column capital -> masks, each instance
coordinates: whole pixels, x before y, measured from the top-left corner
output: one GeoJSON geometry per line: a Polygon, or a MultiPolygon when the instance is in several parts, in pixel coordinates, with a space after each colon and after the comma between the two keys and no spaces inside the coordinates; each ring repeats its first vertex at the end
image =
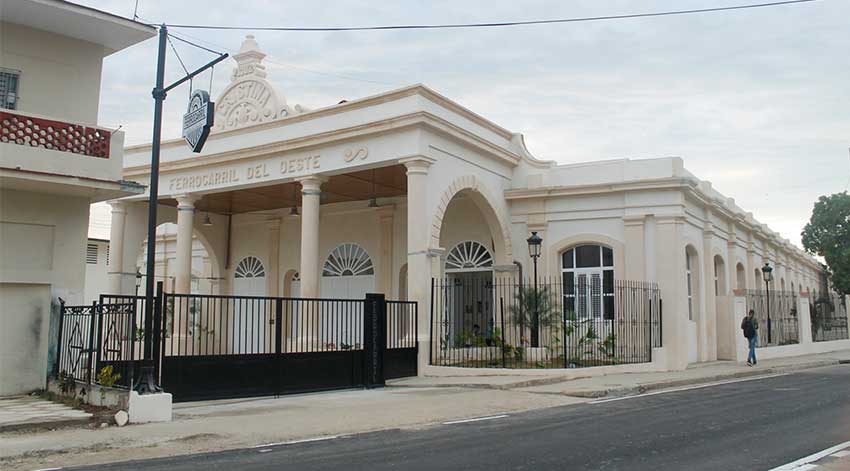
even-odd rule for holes
{"type": "Polygon", "coordinates": [[[328,178],[323,176],[315,175],[311,175],[295,179],[301,186],[302,190],[302,194],[308,195],[313,194],[319,194],[321,190],[321,185],[326,182],[327,182],[328,178]]]}
{"type": "Polygon", "coordinates": [[[196,202],[200,199],[200,196],[195,194],[181,194],[174,196],[178,203],[178,210],[194,210],[194,206],[196,202]]]}
{"type": "Polygon", "coordinates": [[[111,208],[111,213],[116,214],[126,214],[127,210],[127,202],[120,200],[112,200],[107,202],[111,208]]]}
{"type": "Polygon", "coordinates": [[[645,224],[647,215],[643,214],[635,214],[631,215],[627,215],[623,216],[622,220],[623,220],[625,226],[642,226],[645,224]]]}
{"type": "Polygon", "coordinates": [[[270,218],[265,221],[267,228],[271,230],[279,230],[281,225],[281,219],[279,218],[270,218]]]}
{"type": "Polygon", "coordinates": [[[407,169],[407,174],[427,174],[429,168],[436,160],[432,158],[419,155],[421,156],[413,156],[399,159],[399,163],[403,164],[407,169]]]}

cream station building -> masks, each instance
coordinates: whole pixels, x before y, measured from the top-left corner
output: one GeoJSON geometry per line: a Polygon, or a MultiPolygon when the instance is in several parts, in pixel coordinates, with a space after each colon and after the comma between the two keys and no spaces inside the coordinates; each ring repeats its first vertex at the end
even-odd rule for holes
{"type": "MultiPolygon", "coordinates": [[[[523,135],[507,130],[421,84],[313,110],[289,103],[274,87],[262,65],[264,56],[253,36],[248,36],[237,55],[231,84],[217,96],[215,125],[202,153],[193,154],[182,139],[162,143],[159,223],[176,223],[175,292],[189,293],[192,269],[193,237],[204,245],[218,294],[339,298],[358,298],[369,292],[384,292],[388,298],[418,301],[420,364],[427,362],[431,277],[458,276],[487,277],[496,272],[511,276],[521,265],[527,276],[531,262],[525,240],[533,230],[543,238],[540,273],[557,279],[570,269],[562,265],[564,252],[585,244],[610,250],[615,278],[658,283],[664,302],[664,343],[667,368],[724,357],[724,340],[718,334],[719,317],[728,315],[732,290],[762,287],[759,269],[768,260],[775,268],[776,289],[806,292],[821,289],[819,264],[685,168],[681,158],[601,161],[566,165],[534,158],[525,147],[523,135]]],[[[136,269],[146,232],[146,197],[134,196],[113,202],[108,291],[133,293],[136,269]]],[[[150,144],[125,149],[124,178],[147,185],[149,178],[150,144]]]]}

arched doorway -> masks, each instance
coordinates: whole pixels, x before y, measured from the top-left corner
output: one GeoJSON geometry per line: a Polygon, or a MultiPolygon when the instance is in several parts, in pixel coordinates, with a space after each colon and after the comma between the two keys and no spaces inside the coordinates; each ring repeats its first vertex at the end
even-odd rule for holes
{"type": "MultiPolygon", "coordinates": [[[[233,311],[231,335],[231,345],[234,353],[266,353],[270,350],[266,339],[272,313],[269,309],[269,304],[263,300],[249,299],[240,299],[233,303],[233,311]]],[[[240,260],[234,271],[233,292],[234,296],[266,296],[266,273],[264,265],[257,257],[247,256],[240,260]]]]}
{"type": "Polygon", "coordinates": [[[371,257],[362,247],[355,243],[343,243],[334,248],[328,255],[323,266],[321,285],[322,296],[326,298],[349,299],[363,299],[367,293],[374,292],[375,286],[374,268],[371,257]]]}
{"type": "Polygon", "coordinates": [[[447,309],[448,335],[460,346],[467,342],[476,342],[480,337],[486,341],[492,338],[495,325],[493,302],[493,254],[479,241],[469,240],[456,244],[447,254],[444,267],[448,284],[452,288],[448,292],[449,296],[447,309]]]}
{"type": "MultiPolygon", "coordinates": [[[[177,264],[177,224],[166,222],[156,227],[154,282],[163,282],[164,290],[171,293],[175,292],[175,288],[177,264]]],[[[190,282],[190,294],[218,294],[218,286],[220,279],[216,271],[217,263],[205,239],[197,231],[193,231],[190,282]]],[[[145,237],[138,249],[135,266],[138,272],[142,274],[140,290],[144,292],[144,277],[146,273],[147,257],[147,238],[145,237]]]]}

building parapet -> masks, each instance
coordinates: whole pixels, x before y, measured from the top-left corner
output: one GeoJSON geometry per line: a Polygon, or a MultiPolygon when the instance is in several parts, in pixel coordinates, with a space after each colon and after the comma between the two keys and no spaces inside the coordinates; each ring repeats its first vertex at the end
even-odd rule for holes
{"type": "Polygon", "coordinates": [[[80,154],[88,156],[109,159],[112,131],[103,128],[45,118],[16,111],[0,111],[0,142],[80,154]]]}

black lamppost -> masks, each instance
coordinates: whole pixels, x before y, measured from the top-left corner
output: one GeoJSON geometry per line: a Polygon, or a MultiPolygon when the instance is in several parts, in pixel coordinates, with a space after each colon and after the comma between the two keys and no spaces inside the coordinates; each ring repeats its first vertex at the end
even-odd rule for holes
{"type": "Polygon", "coordinates": [[[534,269],[534,296],[535,302],[532,323],[532,335],[531,342],[533,347],[537,347],[539,342],[539,334],[538,330],[539,326],[539,319],[538,306],[539,302],[538,285],[538,277],[537,273],[538,259],[541,253],[542,242],[542,238],[538,235],[536,231],[533,231],[531,236],[527,239],[529,254],[533,261],[534,269]]]}
{"type": "Polygon", "coordinates": [[[767,343],[770,344],[772,340],[771,337],[771,332],[770,303],[769,284],[773,279],[772,273],[773,269],[767,261],[761,269],[766,288],[766,296],[767,318],[767,343]]]}
{"type": "Polygon", "coordinates": [[[141,285],[143,275],[142,274],[139,268],[138,267],[135,276],[135,296],[138,296],[138,292],[141,285]]]}

